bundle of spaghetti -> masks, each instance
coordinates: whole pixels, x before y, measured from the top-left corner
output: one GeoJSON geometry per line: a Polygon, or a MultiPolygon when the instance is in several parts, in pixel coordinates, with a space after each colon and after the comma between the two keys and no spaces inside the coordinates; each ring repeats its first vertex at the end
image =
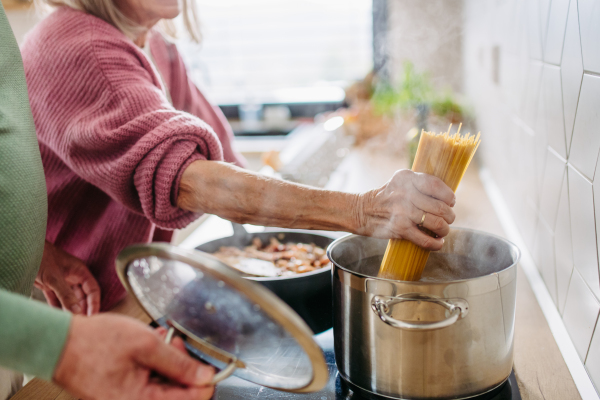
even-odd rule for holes
{"type": "MultiPolygon", "coordinates": [[[[460,136],[460,126],[456,134],[450,134],[451,125],[447,132],[438,134],[422,131],[414,162],[412,167],[413,171],[433,175],[439,178],[455,192],[466,171],[480,143],[480,133],[475,136],[468,134],[460,136]]],[[[422,248],[407,240],[399,239],[391,239],[388,244],[379,272],[379,277],[389,279],[409,281],[419,280],[427,262],[429,251],[422,248]]],[[[418,228],[435,238],[435,234],[420,226],[418,228]]]]}

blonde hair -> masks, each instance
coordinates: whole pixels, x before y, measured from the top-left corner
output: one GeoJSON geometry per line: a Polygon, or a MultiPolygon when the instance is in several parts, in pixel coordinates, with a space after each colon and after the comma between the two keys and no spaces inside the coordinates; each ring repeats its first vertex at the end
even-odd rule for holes
{"type": "MultiPolygon", "coordinates": [[[[114,0],[36,0],[36,3],[53,7],[66,6],[83,11],[102,19],[116,27],[132,40],[135,40],[145,29],[134,22],[123,14],[114,3],[114,0]]],[[[184,25],[187,32],[193,41],[199,43],[202,39],[197,11],[195,5],[195,0],[182,0],[183,8],[182,16],[184,25]]],[[[159,24],[164,33],[174,38],[177,36],[177,30],[173,20],[161,20],[159,24]]]]}

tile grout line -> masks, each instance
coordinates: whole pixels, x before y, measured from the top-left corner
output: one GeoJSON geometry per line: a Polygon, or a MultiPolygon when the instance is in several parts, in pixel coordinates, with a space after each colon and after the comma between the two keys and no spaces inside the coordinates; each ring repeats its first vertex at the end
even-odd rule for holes
{"type": "Polygon", "coordinates": [[[500,190],[494,181],[489,170],[482,167],[478,173],[490,201],[509,240],[513,241],[521,249],[521,257],[520,264],[529,282],[567,366],[578,390],[583,400],[600,400],[600,395],[596,390],[578,354],[559,313],[540,275],[519,231],[500,190]]]}

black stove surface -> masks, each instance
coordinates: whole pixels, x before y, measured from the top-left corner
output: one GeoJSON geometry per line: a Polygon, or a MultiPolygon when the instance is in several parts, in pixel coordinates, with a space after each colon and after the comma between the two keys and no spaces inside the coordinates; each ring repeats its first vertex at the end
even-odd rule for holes
{"type": "MultiPolygon", "coordinates": [[[[339,375],[335,362],[333,347],[333,330],[330,329],[314,337],[323,350],[329,370],[330,378],[324,389],[318,392],[306,394],[289,393],[263,387],[246,381],[236,377],[231,377],[225,380],[218,385],[213,399],[226,400],[265,399],[301,400],[372,400],[361,395],[358,390],[350,388],[339,375]]],[[[506,383],[491,392],[470,399],[472,400],[521,400],[521,398],[513,371],[506,383]]]]}

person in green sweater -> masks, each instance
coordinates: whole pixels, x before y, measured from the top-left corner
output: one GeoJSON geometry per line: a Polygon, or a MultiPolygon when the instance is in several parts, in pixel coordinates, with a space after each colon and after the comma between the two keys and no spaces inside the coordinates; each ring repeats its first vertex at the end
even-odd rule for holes
{"type": "Polygon", "coordinates": [[[82,399],[195,399],[210,399],[215,388],[208,384],[214,375],[214,369],[198,362],[187,355],[180,338],[169,345],[163,343],[164,331],[154,330],[133,319],[107,314],[85,317],[58,310],[28,298],[42,259],[46,226],[47,207],[46,190],[40,154],[31,113],[20,52],[0,2],[0,368],[0,400],[8,398],[19,386],[19,377],[14,371],[30,374],[55,382],[82,399]],[[169,379],[160,381],[150,378],[153,372],[169,379]]]}

